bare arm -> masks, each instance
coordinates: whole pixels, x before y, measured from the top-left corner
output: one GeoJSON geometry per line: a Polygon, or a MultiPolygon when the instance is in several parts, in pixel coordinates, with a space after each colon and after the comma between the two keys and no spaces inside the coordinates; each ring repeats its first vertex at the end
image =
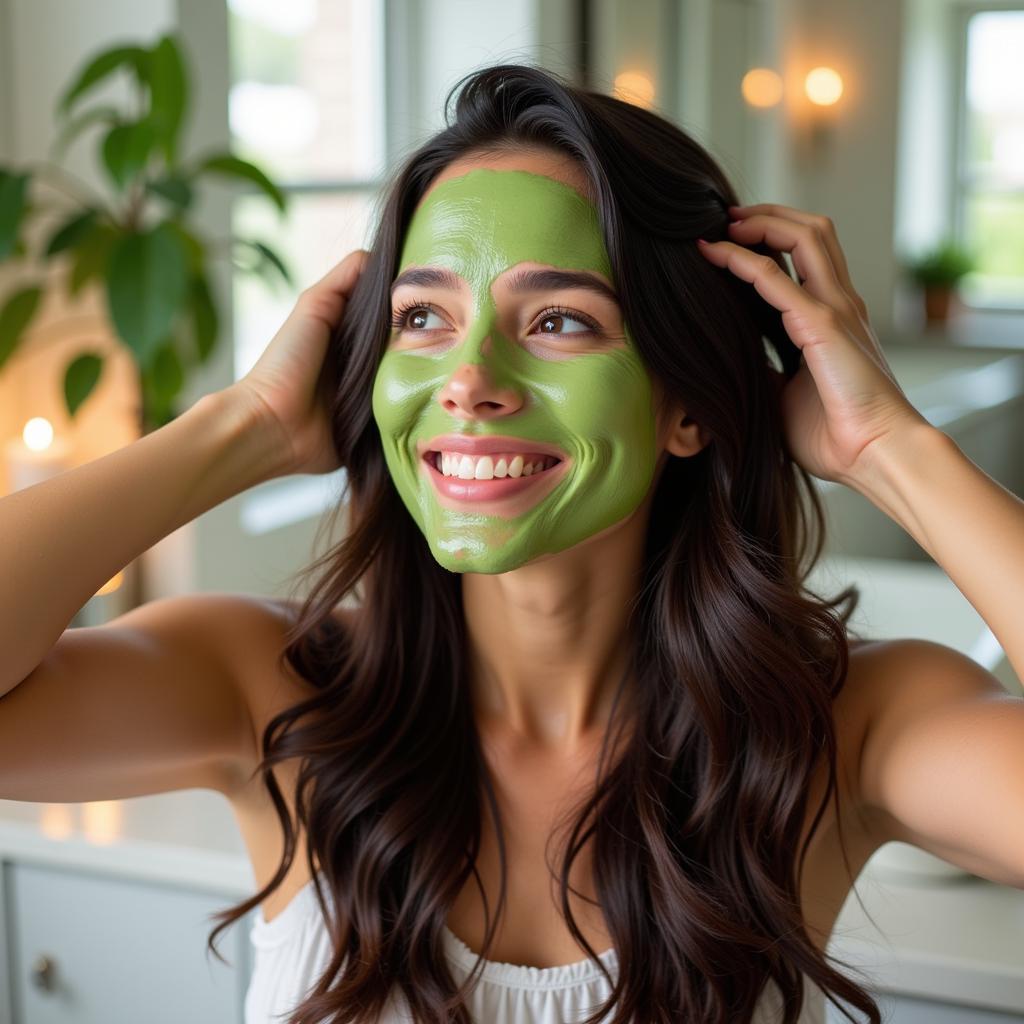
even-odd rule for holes
{"type": "Polygon", "coordinates": [[[40,664],[81,607],[117,572],[163,537],[232,496],[282,473],[280,440],[230,388],[204,397],[171,423],[125,447],[54,478],[0,499],[0,661],[0,697],[12,689],[40,664]]]}
{"type": "Polygon", "coordinates": [[[115,573],[164,536],[227,499],[265,480],[293,473],[332,471],[339,463],[319,385],[324,353],[366,256],[358,249],[301,294],[292,312],[250,372],[236,384],[204,398],[168,425],[105,457],[0,500],[0,798],[53,802],[117,798],[191,787],[233,790],[258,758],[254,728],[273,689],[288,611],[283,602],[230,594],[186,595],[147,603],[102,626],[67,629],[75,613],[115,573]]]}

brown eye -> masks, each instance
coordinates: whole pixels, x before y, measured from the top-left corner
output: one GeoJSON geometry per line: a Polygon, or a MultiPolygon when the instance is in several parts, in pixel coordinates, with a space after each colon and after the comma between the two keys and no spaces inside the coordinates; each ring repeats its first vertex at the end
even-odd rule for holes
{"type": "Polygon", "coordinates": [[[538,333],[564,335],[597,333],[597,325],[588,318],[584,319],[581,315],[571,315],[568,311],[554,310],[543,315],[537,323],[538,327],[538,333]],[[578,325],[579,329],[566,329],[566,323],[578,325]]]}
{"type": "Polygon", "coordinates": [[[391,324],[392,328],[399,331],[407,330],[416,331],[440,329],[436,327],[426,327],[425,322],[432,316],[443,324],[443,320],[430,305],[416,302],[405,306],[395,311],[391,324]]]}

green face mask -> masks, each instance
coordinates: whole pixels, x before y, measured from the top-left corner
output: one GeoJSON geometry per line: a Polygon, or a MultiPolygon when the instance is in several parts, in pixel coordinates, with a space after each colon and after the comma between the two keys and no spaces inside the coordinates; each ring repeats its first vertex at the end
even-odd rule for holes
{"type": "Polygon", "coordinates": [[[613,280],[595,206],[569,186],[547,176],[528,172],[479,169],[438,184],[416,210],[407,232],[398,270],[435,266],[455,272],[468,286],[471,302],[437,291],[414,308],[443,326],[423,329],[410,324],[394,330],[375,377],[371,404],[389,470],[406,507],[423,533],[437,562],[450,571],[492,574],[510,571],[544,554],[560,552],[622,520],[637,508],[651,485],[657,461],[655,413],[651,381],[626,329],[624,339],[583,334],[586,320],[553,314],[571,327],[559,333],[539,332],[539,325],[551,319],[552,296],[507,294],[518,313],[498,310],[491,288],[498,276],[521,262],[545,264],[561,269],[598,272],[613,280]],[[489,503],[455,502],[440,492],[424,455],[434,437],[457,434],[476,437],[500,435],[521,439],[501,450],[537,452],[530,442],[556,446],[567,458],[511,499],[489,503]],[[458,368],[477,363],[495,388],[522,398],[508,414],[479,419],[454,413],[438,396],[458,368]]]}

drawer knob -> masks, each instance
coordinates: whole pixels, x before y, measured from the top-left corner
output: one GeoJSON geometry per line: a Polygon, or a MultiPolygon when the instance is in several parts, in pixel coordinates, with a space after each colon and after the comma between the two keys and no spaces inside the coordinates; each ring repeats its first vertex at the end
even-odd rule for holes
{"type": "Polygon", "coordinates": [[[33,964],[31,974],[33,983],[37,989],[46,992],[52,992],[56,990],[56,960],[45,954],[39,954],[33,964]]]}

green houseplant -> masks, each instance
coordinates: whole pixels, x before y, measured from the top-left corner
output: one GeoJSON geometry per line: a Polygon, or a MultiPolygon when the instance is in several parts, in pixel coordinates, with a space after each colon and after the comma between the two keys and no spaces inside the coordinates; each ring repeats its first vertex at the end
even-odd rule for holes
{"type": "MultiPolygon", "coordinates": [[[[207,175],[247,181],[285,214],[287,198],[259,167],[223,150],[181,159],[178,142],[189,111],[190,74],[178,40],[166,34],[152,46],[120,45],[96,54],[75,74],[56,105],[57,132],[47,160],[23,167],[0,166],[0,262],[23,259],[36,268],[51,260],[64,260],[66,293],[73,297],[91,280],[103,287],[110,323],[137,363],[140,382],[139,427],[144,434],[175,418],[175,402],[190,369],[207,362],[217,343],[219,318],[209,279],[210,258],[228,255],[239,269],[291,284],[291,274],[280,257],[263,241],[233,237],[210,241],[189,221],[198,182],[207,175]],[[99,126],[98,157],[109,186],[109,196],[97,195],[56,163],[75,136],[99,126]],[[127,74],[134,85],[133,110],[123,110],[105,103],[82,110],[82,102],[98,85],[116,74],[127,74]],[[56,218],[39,252],[30,252],[24,236],[31,218],[55,213],[56,218]],[[47,186],[58,199],[56,204],[39,195],[36,186],[47,186]]],[[[45,287],[41,282],[25,284],[0,300],[0,372],[21,341],[38,308],[45,287]]],[[[62,392],[71,418],[99,381],[104,359],[97,351],[81,351],[65,368],[62,392]]]]}
{"type": "Polygon", "coordinates": [[[948,318],[951,300],[961,278],[974,269],[977,263],[971,253],[951,239],[946,238],[936,246],[907,261],[905,265],[909,278],[924,291],[926,321],[930,323],[945,322],[948,318]]]}

